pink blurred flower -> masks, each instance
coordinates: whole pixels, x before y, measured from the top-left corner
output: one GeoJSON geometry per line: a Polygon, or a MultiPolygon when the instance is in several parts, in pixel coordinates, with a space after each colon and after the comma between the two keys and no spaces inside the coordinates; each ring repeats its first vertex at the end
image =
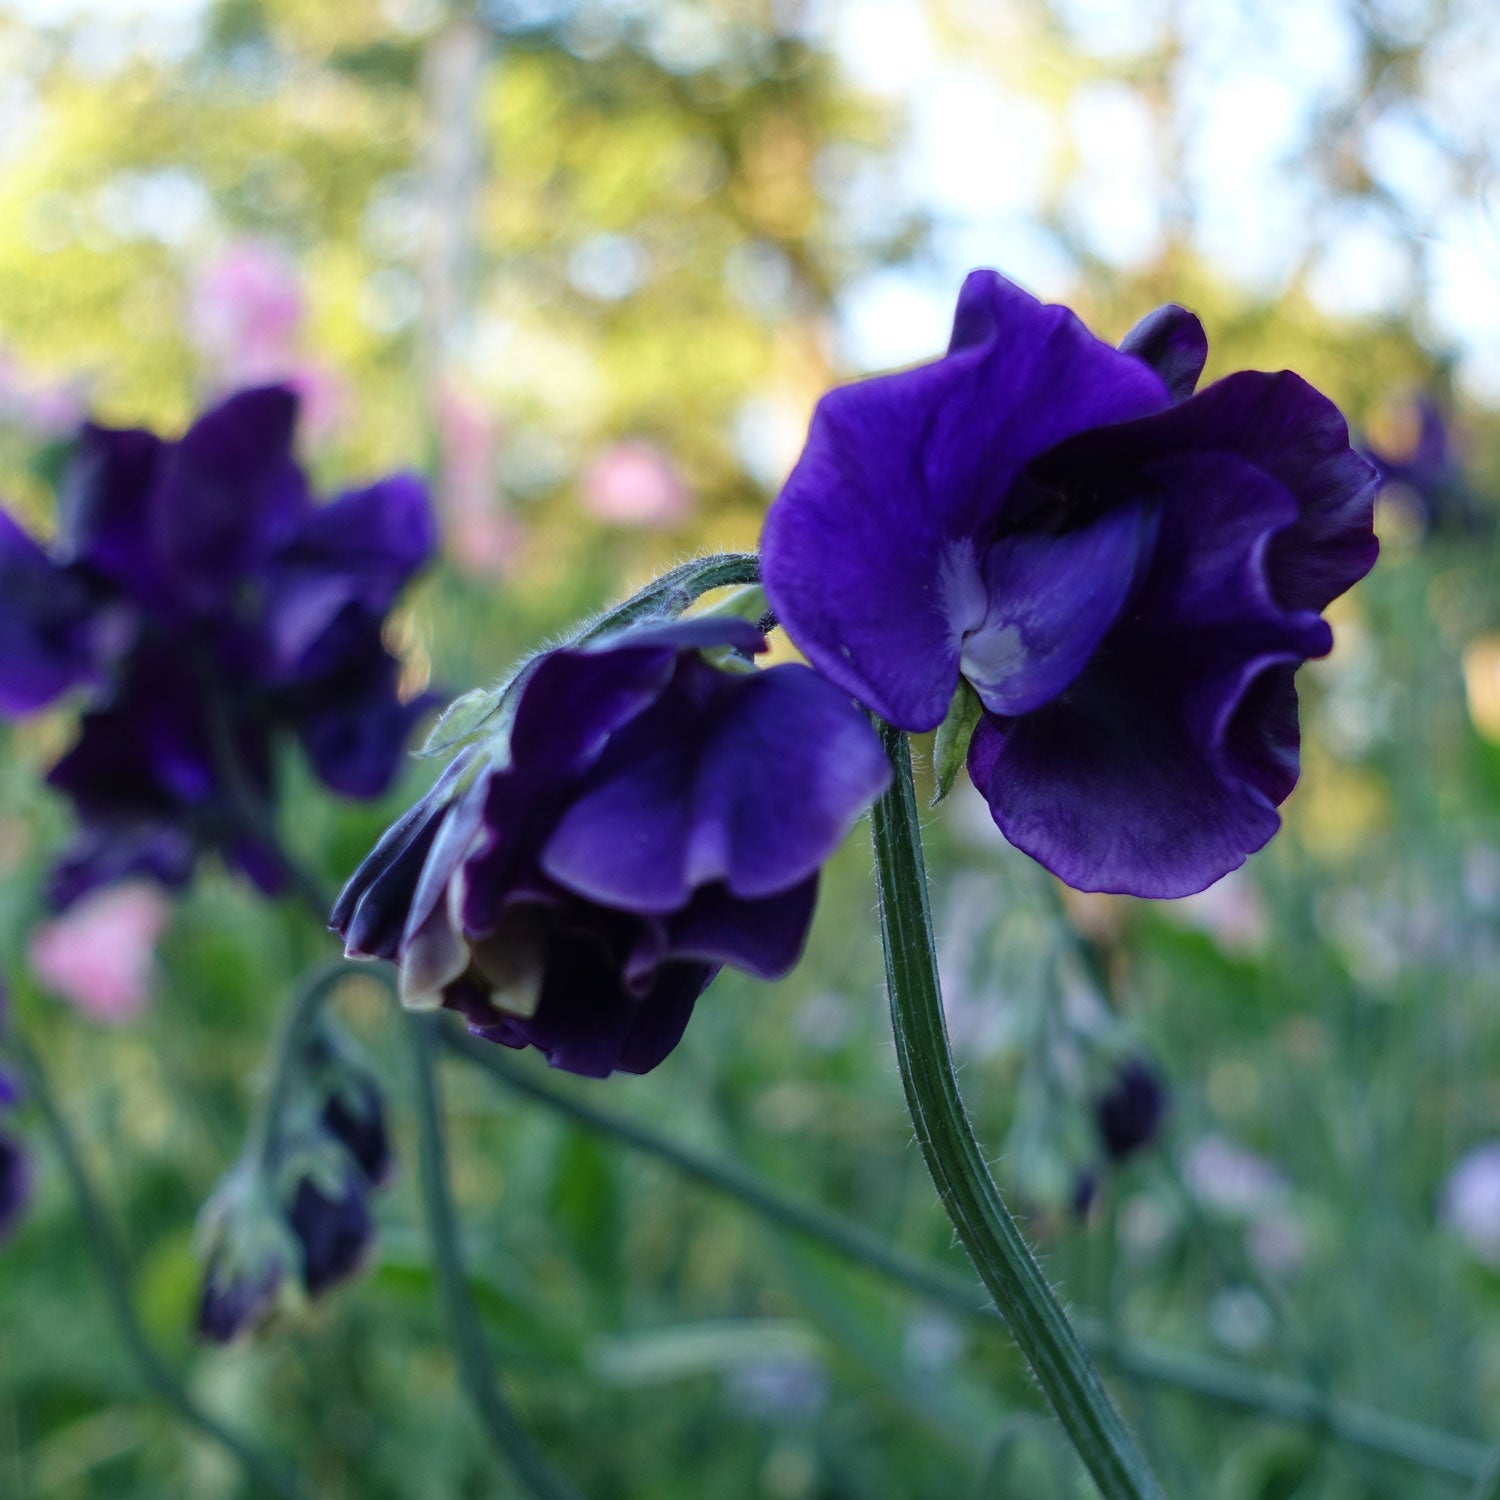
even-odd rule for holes
{"type": "Polygon", "coordinates": [[[287,376],[294,362],[296,341],[305,310],[297,267],[285,254],[264,242],[247,240],[236,243],[202,269],[191,290],[188,327],[194,342],[226,384],[241,385],[267,382],[287,376]]]}
{"type": "Polygon", "coordinates": [[[446,383],[438,395],[437,416],[442,461],[438,497],[444,516],[448,552],[458,566],[470,574],[505,574],[516,560],[523,538],[521,525],[507,509],[497,472],[501,433],[499,420],[478,398],[446,383]]]}
{"type": "Polygon", "coordinates": [[[147,1000],[155,946],[170,916],[170,903],[158,888],[143,882],[105,887],[81,899],[64,914],[44,924],[31,935],[30,960],[35,975],[48,988],[93,1019],[121,1025],[137,1017],[147,1000]]]}
{"type": "Polygon", "coordinates": [[[638,438],[615,443],[598,453],[582,475],[582,491],[585,508],[596,517],[615,524],[669,529],[686,518],[691,509],[691,498],[671,458],[656,445],[638,438]]]}

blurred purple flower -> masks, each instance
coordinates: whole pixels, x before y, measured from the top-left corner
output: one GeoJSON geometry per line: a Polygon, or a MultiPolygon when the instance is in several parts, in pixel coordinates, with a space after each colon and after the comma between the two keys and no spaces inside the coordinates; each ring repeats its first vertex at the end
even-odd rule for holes
{"type": "Polygon", "coordinates": [[[1380,500],[1404,505],[1424,533],[1448,530],[1472,532],[1480,527],[1481,512],[1466,479],[1451,437],[1449,424],[1437,403],[1427,397],[1415,402],[1416,437],[1408,450],[1398,455],[1369,444],[1363,452],[1378,470],[1380,500]]]}
{"type": "Polygon", "coordinates": [[[843,693],[802,665],[750,670],[747,657],[765,647],[759,631],[739,620],[705,618],[635,629],[589,645],[550,652],[535,662],[519,692],[508,743],[489,742],[462,750],[431,792],[388,831],[342,892],[331,919],[349,954],[399,962],[404,999],[413,1007],[447,1006],[463,1013],[476,1033],[511,1047],[537,1046],[555,1067],[591,1076],[653,1069],[677,1045],[697,999],[724,963],[769,979],[786,974],[800,954],[813,911],[820,866],[888,780],[889,768],[872,729],[843,693]],[[703,652],[730,648],[743,655],[731,670],[711,664],[703,652]]]}
{"type": "Polygon", "coordinates": [[[938,726],[963,680],[983,705],[967,767],[1003,834],[1075,888],[1178,897],[1206,887],[1271,838],[1297,775],[1296,667],[1332,644],[1319,612],[1374,564],[1373,469],[1349,447],[1346,423],[1327,400],[1293,374],[1238,373],[1192,395],[1207,349],[1201,325],[1180,307],[1158,309],[1114,348],[1094,338],[1066,308],[1044,306],[991,271],[974,272],[962,288],[947,356],[929,365],[837,389],[819,403],[804,452],[768,517],[762,549],[766,591],[779,618],[815,666],[891,723],[915,732],[938,726]]]}
{"type": "Polygon", "coordinates": [[[269,387],[240,393],[207,412],[175,443],[138,430],[83,429],[60,498],[60,537],[49,555],[0,513],[0,712],[26,714],[80,683],[96,690],[78,738],[48,778],[75,803],[83,828],[53,876],[52,899],[63,907],[97,886],[139,872],[170,886],[186,882],[199,851],[212,847],[270,892],[286,875],[262,828],[272,803],[274,746],[286,734],[299,739],[319,779],[346,796],[373,797],[384,791],[395,773],[407,734],[426,702],[403,702],[397,690],[398,664],[382,644],[382,621],[404,585],[432,554],[433,528],[421,480],[402,474],[316,505],[291,450],[297,401],[287,388],[269,387]]]}
{"type": "Polygon", "coordinates": [[[1117,1070],[1108,1087],[1094,1102],[1094,1122],[1100,1141],[1111,1162],[1118,1164],[1151,1143],[1157,1135],[1170,1109],[1170,1096],[1156,1068],[1138,1055],[1126,1059],[1117,1070]]]}

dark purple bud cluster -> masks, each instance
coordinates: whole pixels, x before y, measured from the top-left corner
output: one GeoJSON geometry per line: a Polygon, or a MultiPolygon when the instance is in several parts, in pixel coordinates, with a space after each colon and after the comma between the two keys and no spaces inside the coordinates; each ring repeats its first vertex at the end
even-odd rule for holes
{"type": "Polygon", "coordinates": [[[331,919],[351,955],[397,962],[407,1005],[456,1009],[477,1034],[512,1047],[537,1047],[554,1066],[590,1076],[649,1071],[677,1045],[698,998],[725,963],[765,979],[785,975],[800,955],[813,912],[820,867],[890,777],[876,734],[843,692],[803,665],[754,669],[751,659],[766,643],[757,628],[733,618],[700,618],[639,627],[590,644],[546,653],[524,674],[507,731],[460,751],[431,793],[388,831],[345,888],[331,919]]]}
{"type": "Polygon", "coordinates": [[[367,1259],[375,1235],[369,1195],[387,1182],[393,1164],[381,1096],[373,1078],[325,1023],[308,1043],[297,1063],[298,1077],[282,1120],[269,1122],[275,1144],[265,1158],[247,1157],[227,1177],[204,1211],[210,1244],[198,1318],[200,1335],[223,1344],[262,1325],[273,1315],[294,1283],[306,1297],[316,1298],[356,1273],[367,1259]]]}
{"type": "Polygon", "coordinates": [[[0,714],[29,714],[77,685],[91,694],[78,737],[48,779],[74,802],[81,829],[52,876],[52,901],[63,907],[97,885],[141,873],[174,887],[187,881],[200,851],[214,849],[268,892],[281,888],[287,873],[267,836],[276,743],[297,738],[320,780],[338,793],[368,799],[387,789],[422,701],[401,701],[397,662],[382,644],[382,622],[401,589],[434,551],[433,525],[423,484],[401,475],[317,505],[291,450],[297,402],[289,390],[272,387],[241,392],[201,416],[182,438],[171,442],[144,431],[84,427],[59,496],[59,534],[45,551],[0,512],[0,714]]]}

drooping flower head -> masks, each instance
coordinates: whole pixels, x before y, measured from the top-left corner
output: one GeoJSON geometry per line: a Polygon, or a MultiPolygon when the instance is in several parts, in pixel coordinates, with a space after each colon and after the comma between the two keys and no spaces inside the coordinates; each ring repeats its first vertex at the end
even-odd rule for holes
{"type": "Polygon", "coordinates": [[[53,901],[64,907],[94,887],[140,872],[170,886],[187,880],[199,851],[213,847],[268,891],[279,887],[285,874],[262,826],[273,802],[273,759],[278,739],[295,736],[322,782],[345,795],[371,798],[387,788],[422,702],[403,702],[397,691],[398,664],[381,643],[382,622],[400,590],[433,551],[433,530],[423,485],[413,476],[396,476],[316,505],[291,450],[297,401],[284,387],[241,392],[203,415],[179,441],[166,441],[144,431],[85,427],[61,493],[57,544],[44,551],[0,512],[0,713],[27,714],[81,684],[94,695],[77,740],[48,778],[75,803],[81,833],[53,875],[53,901]]]}
{"type": "Polygon", "coordinates": [[[1116,349],[1092,336],[1068,309],[1043,305],[993,272],[978,271],[963,286],[947,355],[933,364],[837,389],[819,404],[804,452],[768,517],[763,543],[764,586],[782,624],[815,666],[892,724],[916,732],[939,725],[963,681],[981,706],[968,754],[968,771],[1009,839],[1076,888],[1175,897],[1203,888],[1267,842],[1297,775],[1296,666],[1329,650],[1332,636],[1318,613],[1373,565],[1372,468],[1350,448],[1346,424],[1330,403],[1293,373],[1240,372],[1192,394],[1207,351],[1198,320],[1176,306],[1154,312],[1116,349]]]}
{"type": "Polygon", "coordinates": [[[1170,1095],[1156,1068],[1144,1057],[1132,1054],[1121,1063],[1106,1087],[1094,1100],[1093,1110],[1096,1132],[1108,1158],[1114,1164],[1121,1163],[1151,1143],[1157,1136],[1170,1110],[1170,1095]]]}
{"type": "Polygon", "coordinates": [[[651,1070],[676,1046],[698,998],[724,963],[766,979],[786,974],[800,954],[813,912],[820,866],[888,780],[889,767],[870,726],[841,691],[802,665],[752,669],[764,637],[742,620],[703,618],[634,629],[591,644],[548,652],[533,665],[520,689],[508,735],[464,748],[425,799],[390,829],[346,886],[332,917],[350,955],[397,961],[407,1004],[458,1009],[478,1034],[513,1047],[535,1046],[557,1067],[592,1076],[651,1070]]]}

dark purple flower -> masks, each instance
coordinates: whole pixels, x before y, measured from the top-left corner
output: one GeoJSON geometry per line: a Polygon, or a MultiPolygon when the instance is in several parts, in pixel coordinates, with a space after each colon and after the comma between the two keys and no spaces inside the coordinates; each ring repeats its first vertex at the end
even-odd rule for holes
{"type": "Polygon", "coordinates": [[[351,1076],[347,1078],[330,1094],[321,1119],[323,1129],[346,1149],[371,1187],[377,1188],[385,1184],[391,1172],[393,1159],[380,1092],[368,1078],[351,1076]]]}
{"type": "Polygon", "coordinates": [[[1043,305],[992,272],[974,272],[962,288],[948,355],[930,365],[838,389],[819,403],[804,453],[768,517],[762,553],[766,591],[780,620],[814,665],[892,724],[917,732],[939,724],[963,679],[984,706],[967,763],[1003,834],[1073,886],[1151,896],[1182,896],[1209,885],[1269,839],[1297,775],[1296,667],[1332,644],[1319,612],[1373,565],[1372,468],[1349,447],[1346,423],[1327,400],[1292,373],[1241,372],[1191,395],[1207,349],[1198,320],[1173,306],[1152,314],[1116,349],[1093,337],[1067,309],[1043,305]]]}
{"type": "Polygon", "coordinates": [[[391,783],[411,726],[428,701],[402,702],[396,663],[382,643],[382,624],[399,591],[434,550],[432,519],[420,480],[400,475],[318,506],[291,451],[296,400],[284,387],[242,391],[208,412],[174,443],[142,431],[85,427],[60,494],[60,536],[51,556],[0,516],[0,713],[29,713],[79,682],[96,689],[78,741],[53,771],[51,783],[72,798],[83,827],[53,876],[53,896],[62,905],[103,882],[142,872],[173,886],[188,880],[198,852],[214,848],[268,891],[280,888],[286,873],[264,835],[274,797],[272,767],[277,739],[295,735],[324,784],[351,797],[376,797],[391,783]]]}
{"type": "Polygon", "coordinates": [[[1472,532],[1481,528],[1482,512],[1467,482],[1443,412],[1435,402],[1425,398],[1417,402],[1418,433],[1411,450],[1397,456],[1370,445],[1364,452],[1378,470],[1382,500],[1391,499],[1407,507],[1422,530],[1429,533],[1446,530],[1472,532]]]}
{"type": "Polygon", "coordinates": [[[20,1142],[7,1132],[0,1132],[0,1238],[4,1237],[15,1227],[30,1197],[31,1178],[29,1158],[20,1142]]]}
{"type": "Polygon", "coordinates": [[[368,1185],[360,1171],[351,1166],[334,1192],[326,1191],[324,1185],[311,1177],[302,1178],[288,1211],[288,1220],[300,1248],[302,1280],[308,1294],[315,1297],[358,1271],[373,1241],[374,1227],[369,1208],[368,1185]]]}
{"type": "Polygon", "coordinates": [[[557,1067],[592,1076],[651,1070],[676,1046],[698,997],[724,963],[768,979],[787,973],[799,956],[812,915],[820,866],[890,777],[877,738],[846,696],[806,667],[788,664],[756,672],[747,658],[765,646],[760,632],[742,621],[706,618],[644,628],[540,657],[521,686],[508,736],[462,750],[427,797],[389,830],[344,889],[332,916],[350,954],[397,961],[407,1004],[456,1008],[478,1034],[514,1047],[535,1046],[557,1067]],[[733,650],[738,657],[720,667],[703,654],[733,650]]]}
{"type": "Polygon", "coordinates": [[[284,1260],[274,1251],[253,1267],[235,1264],[227,1254],[216,1256],[210,1262],[200,1297],[196,1324],[199,1335],[212,1342],[226,1344],[263,1323],[274,1310],[287,1270],[284,1260]]]}
{"type": "Polygon", "coordinates": [[[1100,1141],[1112,1163],[1121,1162],[1154,1140],[1170,1109],[1170,1096],[1155,1068],[1142,1058],[1133,1056],[1124,1060],[1106,1090],[1094,1101],[1094,1121],[1100,1141]]]}

